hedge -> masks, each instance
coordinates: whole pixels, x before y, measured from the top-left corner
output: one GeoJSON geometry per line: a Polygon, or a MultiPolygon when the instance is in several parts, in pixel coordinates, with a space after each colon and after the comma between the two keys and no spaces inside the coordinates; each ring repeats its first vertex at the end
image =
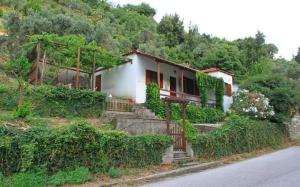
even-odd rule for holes
{"type": "MultiPolygon", "coordinates": [[[[64,87],[57,87],[42,85],[44,86],[29,86],[25,93],[25,100],[29,100],[32,104],[33,110],[33,114],[43,116],[58,116],[62,117],[69,116],[79,116],[83,117],[94,116],[99,116],[102,112],[105,100],[105,95],[99,92],[95,92],[90,90],[84,89],[71,89],[64,87]]],[[[2,85],[0,83],[0,109],[9,110],[15,110],[17,107],[17,103],[19,92],[17,87],[2,85]]]]}
{"type": "Polygon", "coordinates": [[[225,122],[223,126],[209,133],[199,135],[196,139],[192,140],[192,146],[195,153],[197,155],[200,157],[218,157],[230,155],[240,153],[248,152],[261,149],[267,147],[275,147],[281,144],[284,140],[284,136],[283,132],[279,130],[277,124],[271,123],[267,121],[250,120],[249,118],[239,116],[235,115],[231,115],[225,122]]]}
{"type": "Polygon", "coordinates": [[[7,175],[22,171],[26,171],[38,167],[44,167],[50,174],[62,170],[71,170],[82,166],[88,168],[92,171],[106,171],[113,166],[117,167],[121,165],[126,166],[143,167],[141,166],[160,164],[164,150],[173,142],[169,136],[159,135],[128,136],[121,132],[117,131],[109,131],[101,132],[85,122],[79,122],[66,128],[57,129],[35,128],[25,131],[17,130],[11,127],[0,127],[0,171],[7,175]]]}

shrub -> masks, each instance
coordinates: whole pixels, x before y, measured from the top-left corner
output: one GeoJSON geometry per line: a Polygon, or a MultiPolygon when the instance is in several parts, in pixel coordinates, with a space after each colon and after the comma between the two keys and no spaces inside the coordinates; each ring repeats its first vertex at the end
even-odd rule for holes
{"type": "Polygon", "coordinates": [[[9,86],[5,85],[0,83],[0,109],[5,110],[15,110],[17,108],[18,92],[17,87],[9,86]]]}
{"type": "Polygon", "coordinates": [[[35,172],[37,173],[31,172],[22,172],[12,176],[4,178],[4,176],[0,182],[0,186],[3,187],[42,187],[46,185],[47,179],[48,179],[46,174],[42,172],[35,172]]]}
{"type": "Polygon", "coordinates": [[[111,167],[108,172],[110,177],[113,178],[120,178],[122,175],[121,171],[117,168],[111,167]]]}
{"type": "Polygon", "coordinates": [[[246,117],[236,116],[238,115],[232,115],[226,120],[224,125],[216,130],[212,131],[207,134],[201,134],[197,139],[193,140],[192,145],[194,151],[197,156],[202,157],[219,157],[239,153],[248,152],[266,147],[272,147],[280,145],[284,141],[284,136],[277,126],[277,125],[266,121],[262,121],[252,120],[246,117]]]}
{"type": "Polygon", "coordinates": [[[86,117],[91,116],[98,116],[101,114],[105,100],[105,95],[99,92],[95,92],[91,90],[82,89],[71,89],[63,87],[39,86],[37,87],[32,87],[27,93],[28,96],[31,95],[33,96],[33,101],[35,101],[34,106],[34,113],[39,115],[46,116],[60,116],[64,117],[68,115],[75,116],[73,115],[86,117]]]}
{"type": "MultiPolygon", "coordinates": [[[[215,109],[211,108],[204,108],[198,105],[187,105],[186,114],[186,118],[192,123],[215,123],[221,121],[223,121],[225,118],[225,113],[220,110],[215,109]]],[[[183,119],[182,118],[182,114],[180,106],[176,104],[175,104],[173,105],[172,106],[172,119],[177,120],[183,119]]]]}
{"type": "Polygon", "coordinates": [[[68,127],[57,129],[39,128],[35,127],[25,131],[17,130],[13,128],[0,126],[0,170],[3,174],[8,175],[25,170],[29,170],[38,167],[45,167],[46,171],[50,173],[54,173],[61,170],[73,170],[82,166],[90,169],[90,171],[99,171],[106,172],[110,167],[129,166],[140,167],[155,164],[160,164],[164,151],[172,142],[170,137],[163,135],[128,136],[121,132],[115,131],[99,131],[89,124],[80,120],[79,122],[68,127]]]}
{"type": "Polygon", "coordinates": [[[32,115],[32,106],[30,102],[28,101],[24,101],[17,109],[15,113],[15,116],[19,118],[25,118],[32,115]]]}
{"type": "Polygon", "coordinates": [[[247,90],[241,90],[234,94],[234,103],[231,107],[240,114],[249,116],[253,118],[258,118],[262,119],[271,118],[275,113],[272,106],[270,105],[269,101],[270,100],[263,95],[263,94],[255,92],[250,92],[247,90]]]}

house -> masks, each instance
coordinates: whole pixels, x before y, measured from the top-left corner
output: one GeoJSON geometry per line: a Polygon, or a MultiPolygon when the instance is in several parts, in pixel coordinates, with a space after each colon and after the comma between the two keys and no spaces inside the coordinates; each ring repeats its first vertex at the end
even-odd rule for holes
{"type": "MultiPolygon", "coordinates": [[[[225,86],[224,105],[224,110],[227,111],[232,103],[232,97],[233,75],[220,69],[214,68],[202,70],[196,69],[161,58],[138,50],[134,50],[126,54],[125,56],[128,60],[119,66],[107,69],[103,68],[98,68],[95,73],[94,82],[92,86],[96,90],[106,93],[109,97],[119,97],[131,99],[136,103],[144,103],[146,99],[146,85],[150,83],[156,83],[159,85],[161,98],[169,96],[176,97],[183,97],[193,103],[200,103],[200,95],[196,80],[196,73],[201,71],[208,74],[209,76],[221,78],[224,80],[225,86]]],[[[213,89],[209,93],[208,106],[215,107],[215,95],[213,89]]]]}

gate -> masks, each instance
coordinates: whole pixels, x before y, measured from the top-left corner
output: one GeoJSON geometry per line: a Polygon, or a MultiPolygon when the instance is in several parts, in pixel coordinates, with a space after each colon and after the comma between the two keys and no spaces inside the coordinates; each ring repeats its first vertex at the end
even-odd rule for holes
{"type": "Polygon", "coordinates": [[[176,126],[175,126],[171,128],[170,129],[169,133],[173,139],[174,143],[173,141],[174,151],[183,151],[187,150],[184,148],[186,147],[185,142],[185,137],[184,132],[180,127],[176,126]]]}

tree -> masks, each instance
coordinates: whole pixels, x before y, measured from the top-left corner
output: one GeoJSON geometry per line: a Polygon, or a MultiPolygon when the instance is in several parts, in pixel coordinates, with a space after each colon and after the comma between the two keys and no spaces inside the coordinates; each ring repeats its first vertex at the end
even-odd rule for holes
{"type": "Polygon", "coordinates": [[[183,43],[184,39],[184,29],[183,22],[177,14],[173,15],[166,15],[162,18],[157,27],[158,33],[164,35],[166,41],[166,45],[170,47],[173,47],[179,44],[183,43]]]}
{"type": "Polygon", "coordinates": [[[125,9],[130,11],[134,11],[142,15],[149,17],[153,17],[156,13],[155,9],[150,6],[151,5],[144,3],[139,4],[141,5],[134,5],[128,4],[123,7],[125,9]]]}
{"type": "Polygon", "coordinates": [[[296,62],[300,63],[300,48],[299,46],[297,54],[294,58],[296,62]]]}

